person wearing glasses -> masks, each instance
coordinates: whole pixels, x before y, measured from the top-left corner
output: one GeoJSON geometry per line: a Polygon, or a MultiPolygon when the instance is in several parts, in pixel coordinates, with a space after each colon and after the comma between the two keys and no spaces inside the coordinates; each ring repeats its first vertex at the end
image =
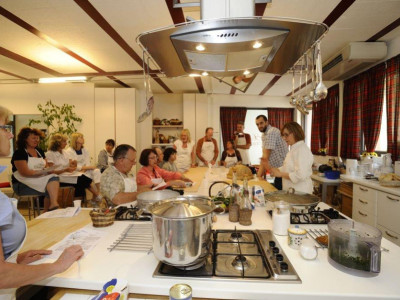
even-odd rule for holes
{"type": "Polygon", "coordinates": [[[186,187],[185,182],[192,182],[189,178],[185,177],[182,173],[178,172],[173,172],[162,169],[157,165],[157,154],[155,150],[151,149],[144,149],[140,156],[139,162],[143,167],[138,171],[137,178],[137,185],[148,188],[164,189],[170,187],[177,187],[182,188],[186,187]]]}
{"type": "MultiPolygon", "coordinates": [[[[81,258],[84,253],[80,245],[74,245],[66,248],[58,259],[52,263],[29,265],[46,255],[51,254],[52,250],[31,250],[17,254],[22,246],[27,230],[24,217],[20,214],[17,208],[16,199],[10,199],[0,191],[0,272],[2,275],[0,278],[0,299],[15,299],[15,288],[34,283],[59,273],[66,271],[73,263],[81,258]]],[[[5,108],[0,106],[0,156],[7,156],[10,152],[10,141],[13,137],[12,130],[6,125],[11,112],[5,108]]]]}
{"type": "MultiPolygon", "coordinates": [[[[271,168],[271,174],[276,177],[282,178],[283,190],[287,190],[291,187],[297,191],[312,194],[313,188],[312,180],[311,180],[313,160],[313,156],[311,151],[304,141],[305,137],[304,131],[298,123],[294,122],[288,122],[282,127],[281,132],[283,138],[286,142],[290,149],[285,159],[282,167],[278,168],[271,168]]],[[[267,161],[263,160],[263,164],[267,161]]]]}
{"type": "Polygon", "coordinates": [[[131,173],[131,169],[136,163],[136,152],[135,148],[127,144],[122,144],[117,146],[114,152],[113,157],[114,164],[110,166],[102,173],[100,183],[101,193],[107,202],[108,206],[114,206],[135,201],[137,196],[139,193],[151,189],[141,188],[138,190],[135,175],[131,173]]]}
{"type": "MultiPolygon", "coordinates": [[[[281,133],[279,129],[270,125],[266,116],[264,115],[260,115],[256,117],[256,124],[260,132],[262,132],[262,145],[263,153],[262,157],[263,161],[261,162],[259,170],[257,174],[258,177],[264,177],[266,170],[270,171],[271,168],[276,168],[281,167],[288,151],[287,145],[281,136],[281,133]]],[[[276,176],[274,180],[274,185],[278,190],[282,190],[282,178],[276,176]]]]}
{"type": "Polygon", "coordinates": [[[86,176],[92,179],[95,186],[92,185],[92,188],[96,190],[97,196],[93,201],[100,202],[103,197],[99,194],[100,190],[100,181],[101,173],[99,169],[94,166],[90,164],[90,155],[88,151],[84,147],[84,138],[82,133],[75,133],[71,134],[70,141],[70,147],[65,151],[71,160],[77,161],[77,171],[83,172],[86,176]]]}

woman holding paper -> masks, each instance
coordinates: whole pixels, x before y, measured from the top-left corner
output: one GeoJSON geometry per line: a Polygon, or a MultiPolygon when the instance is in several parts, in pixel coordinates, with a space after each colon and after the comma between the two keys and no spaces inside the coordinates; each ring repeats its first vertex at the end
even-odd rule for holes
{"type": "MultiPolygon", "coordinates": [[[[33,265],[27,265],[30,263],[39,260],[45,255],[50,254],[51,250],[32,250],[17,254],[22,246],[26,233],[26,225],[25,220],[22,215],[18,212],[16,205],[17,200],[9,198],[0,191],[0,272],[2,275],[0,278],[0,299],[15,299],[15,292],[16,288],[24,285],[31,284],[66,270],[77,260],[83,256],[83,251],[81,246],[76,245],[66,248],[59,258],[53,263],[33,265]]],[[[12,113],[0,105],[0,155],[5,156],[9,155],[10,149],[10,144],[9,140],[13,137],[12,133],[5,128],[9,115],[12,113]]]]}
{"type": "Polygon", "coordinates": [[[12,177],[12,186],[16,194],[21,195],[32,195],[45,196],[44,207],[44,211],[53,210],[58,208],[58,202],[57,202],[59,187],[59,179],[50,168],[46,170],[45,168],[49,166],[44,153],[38,146],[41,138],[43,134],[40,130],[27,127],[23,127],[19,132],[17,138],[17,149],[14,153],[11,161],[13,174],[12,177]]]}
{"type": "Polygon", "coordinates": [[[178,172],[173,172],[162,169],[157,165],[157,153],[152,149],[144,149],[141,154],[139,162],[143,167],[138,171],[137,178],[137,184],[141,186],[150,188],[155,189],[163,189],[174,186],[179,187],[185,187],[185,181],[192,182],[189,178],[185,177],[182,173],[178,172]]]}

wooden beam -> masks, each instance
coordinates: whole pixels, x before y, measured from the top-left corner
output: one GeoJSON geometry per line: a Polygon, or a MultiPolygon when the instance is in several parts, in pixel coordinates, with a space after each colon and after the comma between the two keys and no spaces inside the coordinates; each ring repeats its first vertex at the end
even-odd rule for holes
{"type": "Polygon", "coordinates": [[[274,76],[273,78],[260,93],[259,95],[264,95],[278,80],[282,77],[279,75],[274,76]]]}

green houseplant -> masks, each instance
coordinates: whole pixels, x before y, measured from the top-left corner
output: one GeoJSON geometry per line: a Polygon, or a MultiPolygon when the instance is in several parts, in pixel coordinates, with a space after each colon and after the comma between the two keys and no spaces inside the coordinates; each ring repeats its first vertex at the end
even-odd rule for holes
{"type": "Polygon", "coordinates": [[[42,114],[40,119],[30,119],[28,126],[36,124],[44,123],[47,127],[46,134],[45,138],[40,143],[39,147],[45,151],[47,150],[49,139],[52,134],[59,133],[69,136],[73,133],[77,131],[76,124],[82,122],[82,118],[76,115],[74,111],[75,107],[74,105],[64,104],[61,106],[56,105],[50,100],[44,105],[38,104],[38,109],[42,114]]]}

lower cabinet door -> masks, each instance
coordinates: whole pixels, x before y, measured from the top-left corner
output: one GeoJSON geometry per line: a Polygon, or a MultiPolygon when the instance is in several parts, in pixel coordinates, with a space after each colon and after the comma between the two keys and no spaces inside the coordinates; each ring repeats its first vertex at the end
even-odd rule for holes
{"type": "Polygon", "coordinates": [[[382,236],[392,242],[400,246],[400,234],[394,232],[379,224],[378,223],[377,228],[382,231],[382,236]]]}

